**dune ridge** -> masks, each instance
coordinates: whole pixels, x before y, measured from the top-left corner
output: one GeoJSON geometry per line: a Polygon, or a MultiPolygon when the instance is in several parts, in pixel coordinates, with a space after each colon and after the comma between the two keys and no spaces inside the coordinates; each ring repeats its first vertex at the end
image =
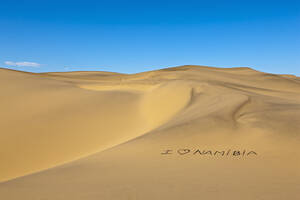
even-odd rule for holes
{"type": "Polygon", "coordinates": [[[300,78],[292,75],[279,75],[260,72],[247,67],[235,68],[220,68],[187,65],[133,74],[124,74],[112,72],[72,72],[28,73],[4,69],[0,69],[1,112],[0,117],[1,137],[0,198],[9,199],[148,199],[217,199],[223,197],[223,199],[297,199],[300,183],[299,163],[300,127],[300,78]],[[184,156],[175,152],[181,149],[198,149],[219,149],[254,150],[259,156],[245,157],[198,157],[189,152],[184,156]],[[174,153],[165,156],[160,153],[169,148],[174,153]],[[220,166],[228,170],[219,170],[220,166]]]}

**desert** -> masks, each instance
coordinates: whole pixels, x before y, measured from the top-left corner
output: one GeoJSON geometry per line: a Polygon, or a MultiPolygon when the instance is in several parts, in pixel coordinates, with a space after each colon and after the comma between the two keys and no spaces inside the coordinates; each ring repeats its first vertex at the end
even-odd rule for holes
{"type": "Polygon", "coordinates": [[[0,68],[0,110],[1,139],[0,144],[0,199],[11,200],[35,200],[48,199],[55,200],[144,199],[191,199],[269,200],[298,199],[300,188],[300,80],[298,76],[274,74],[258,71],[249,67],[221,68],[192,65],[186,65],[130,74],[96,71],[83,71],[32,73],[0,68]]]}

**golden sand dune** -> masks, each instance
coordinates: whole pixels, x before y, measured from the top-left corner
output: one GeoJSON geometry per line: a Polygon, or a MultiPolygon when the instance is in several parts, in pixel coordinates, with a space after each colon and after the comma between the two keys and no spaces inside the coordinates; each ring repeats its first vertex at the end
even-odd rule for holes
{"type": "Polygon", "coordinates": [[[249,68],[216,68],[201,66],[182,66],[134,74],[125,74],[109,72],[77,72],[29,73],[4,69],[0,69],[1,110],[0,115],[1,138],[0,143],[0,199],[11,200],[57,200],[148,199],[196,199],[215,200],[219,199],[238,200],[299,200],[300,191],[300,78],[292,75],[279,75],[260,72],[249,68]]]}

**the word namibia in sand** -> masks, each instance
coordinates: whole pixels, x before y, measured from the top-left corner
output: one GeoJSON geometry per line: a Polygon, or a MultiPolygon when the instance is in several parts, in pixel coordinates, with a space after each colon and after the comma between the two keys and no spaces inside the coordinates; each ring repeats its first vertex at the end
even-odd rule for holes
{"type": "Polygon", "coordinates": [[[258,155],[257,152],[253,151],[245,150],[230,150],[232,149],[224,150],[206,150],[196,149],[182,148],[180,149],[175,150],[171,149],[163,150],[161,154],[164,155],[178,154],[179,155],[201,155],[220,156],[245,156],[254,155],[258,155]]]}

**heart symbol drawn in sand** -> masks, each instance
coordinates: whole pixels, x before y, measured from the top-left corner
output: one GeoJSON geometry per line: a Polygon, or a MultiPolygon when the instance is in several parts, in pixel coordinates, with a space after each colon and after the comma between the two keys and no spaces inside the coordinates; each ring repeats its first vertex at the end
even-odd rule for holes
{"type": "Polygon", "coordinates": [[[188,153],[192,150],[188,149],[180,149],[176,151],[179,153],[177,154],[183,155],[188,153]]]}

